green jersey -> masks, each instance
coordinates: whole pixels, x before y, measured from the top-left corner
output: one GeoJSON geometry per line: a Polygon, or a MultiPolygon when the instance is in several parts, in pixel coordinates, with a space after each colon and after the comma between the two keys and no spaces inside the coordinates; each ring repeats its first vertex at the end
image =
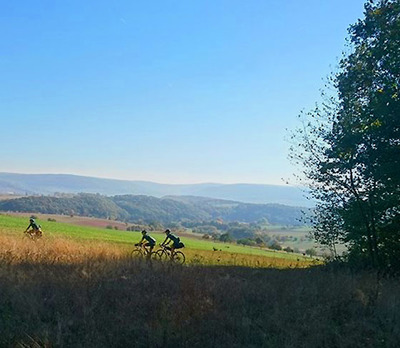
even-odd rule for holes
{"type": "Polygon", "coordinates": [[[145,236],[144,234],[141,241],[145,240],[151,244],[155,244],[154,245],[156,244],[156,240],[152,237],[151,236],[146,234],[145,236]]]}
{"type": "Polygon", "coordinates": [[[167,240],[168,239],[172,240],[174,244],[176,244],[180,242],[180,238],[175,235],[171,233],[170,232],[167,236],[167,240]]]}
{"type": "Polygon", "coordinates": [[[32,226],[32,229],[37,230],[41,229],[40,228],[40,224],[39,226],[36,222],[31,222],[27,229],[31,228],[32,226]]]}

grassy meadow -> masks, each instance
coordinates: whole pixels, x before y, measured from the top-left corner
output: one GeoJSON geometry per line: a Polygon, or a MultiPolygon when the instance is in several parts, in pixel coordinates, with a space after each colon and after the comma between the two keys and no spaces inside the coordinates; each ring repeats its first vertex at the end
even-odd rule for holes
{"type": "Polygon", "coordinates": [[[45,230],[45,237],[36,242],[22,237],[22,231],[27,227],[26,219],[1,215],[0,220],[0,347],[353,347],[398,347],[400,342],[400,283],[398,279],[383,278],[368,272],[356,274],[344,269],[331,269],[325,266],[310,267],[310,263],[281,257],[277,258],[249,253],[247,246],[240,252],[207,250],[206,244],[183,240],[189,245],[184,251],[188,259],[188,266],[129,258],[132,243],[141,235],[136,233],[84,227],[39,220],[45,230]]]}
{"type": "MultiPolygon", "coordinates": [[[[187,264],[205,264],[210,265],[215,264],[260,267],[291,267],[306,267],[318,263],[317,259],[312,259],[301,255],[233,244],[210,241],[194,237],[187,234],[181,238],[185,245],[184,252],[187,258],[187,264]]],[[[45,220],[37,219],[44,231],[45,238],[38,243],[50,243],[56,239],[61,239],[79,242],[83,245],[100,242],[119,246],[121,255],[127,254],[132,249],[132,245],[141,239],[141,233],[92,227],[88,226],[81,226],[68,223],[53,222],[45,220]]],[[[0,233],[4,235],[17,237],[22,235],[29,222],[29,218],[18,216],[0,215],[0,233]]],[[[161,232],[151,234],[156,238],[157,243],[161,243],[166,236],[161,232]]]]}

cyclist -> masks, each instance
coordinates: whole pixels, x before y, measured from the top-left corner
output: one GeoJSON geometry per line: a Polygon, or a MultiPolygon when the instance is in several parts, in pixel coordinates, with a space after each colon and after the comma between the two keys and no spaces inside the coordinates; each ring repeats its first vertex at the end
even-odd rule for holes
{"type": "Polygon", "coordinates": [[[150,256],[151,253],[153,249],[156,244],[156,240],[148,234],[146,230],[144,230],[140,233],[142,233],[142,238],[139,243],[136,243],[135,246],[137,246],[142,245],[146,240],[146,243],[144,244],[144,248],[149,247],[149,250],[148,255],[150,256]]]}
{"type": "Polygon", "coordinates": [[[27,234],[28,232],[30,233],[34,232],[37,236],[41,236],[42,234],[41,226],[40,225],[36,223],[35,219],[31,217],[30,219],[30,223],[26,230],[25,231],[27,234]],[[30,232],[29,230],[31,227],[32,229],[30,232]]]}
{"type": "Polygon", "coordinates": [[[171,232],[168,228],[164,233],[166,234],[166,237],[164,241],[161,245],[162,246],[166,246],[171,252],[171,258],[173,257],[175,248],[176,249],[182,248],[185,246],[184,245],[180,240],[180,238],[173,234],[171,232]],[[170,247],[167,245],[172,242],[171,241],[173,242],[172,246],[170,247]]]}

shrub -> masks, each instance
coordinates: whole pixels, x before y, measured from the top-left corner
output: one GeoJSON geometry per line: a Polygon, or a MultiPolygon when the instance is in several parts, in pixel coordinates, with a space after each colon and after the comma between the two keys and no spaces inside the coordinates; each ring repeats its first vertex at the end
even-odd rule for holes
{"type": "Polygon", "coordinates": [[[284,248],[283,250],[289,253],[295,252],[294,251],[294,250],[288,246],[289,247],[284,248]]]}
{"type": "Polygon", "coordinates": [[[253,240],[248,238],[245,238],[237,240],[238,245],[239,244],[251,246],[255,246],[256,244],[257,243],[253,240]]]}
{"type": "Polygon", "coordinates": [[[280,244],[275,240],[272,240],[268,245],[269,248],[275,250],[282,250],[282,248],[280,244]]]}
{"type": "Polygon", "coordinates": [[[311,249],[307,249],[305,252],[305,254],[311,256],[311,257],[316,256],[317,253],[315,249],[313,248],[309,248],[311,249]]]}
{"type": "Polygon", "coordinates": [[[233,241],[233,240],[232,236],[228,233],[226,233],[222,234],[219,238],[219,240],[222,242],[229,242],[233,241]]]}

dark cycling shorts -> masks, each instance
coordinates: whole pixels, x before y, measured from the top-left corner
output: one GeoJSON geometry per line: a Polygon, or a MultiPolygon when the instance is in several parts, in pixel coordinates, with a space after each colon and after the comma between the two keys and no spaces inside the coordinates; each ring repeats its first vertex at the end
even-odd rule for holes
{"type": "Polygon", "coordinates": [[[153,243],[147,242],[149,243],[145,243],[144,246],[147,247],[154,247],[155,245],[155,243],[153,243]]]}
{"type": "Polygon", "coordinates": [[[173,244],[174,249],[177,249],[185,247],[183,246],[185,245],[181,242],[178,242],[173,244]]]}

